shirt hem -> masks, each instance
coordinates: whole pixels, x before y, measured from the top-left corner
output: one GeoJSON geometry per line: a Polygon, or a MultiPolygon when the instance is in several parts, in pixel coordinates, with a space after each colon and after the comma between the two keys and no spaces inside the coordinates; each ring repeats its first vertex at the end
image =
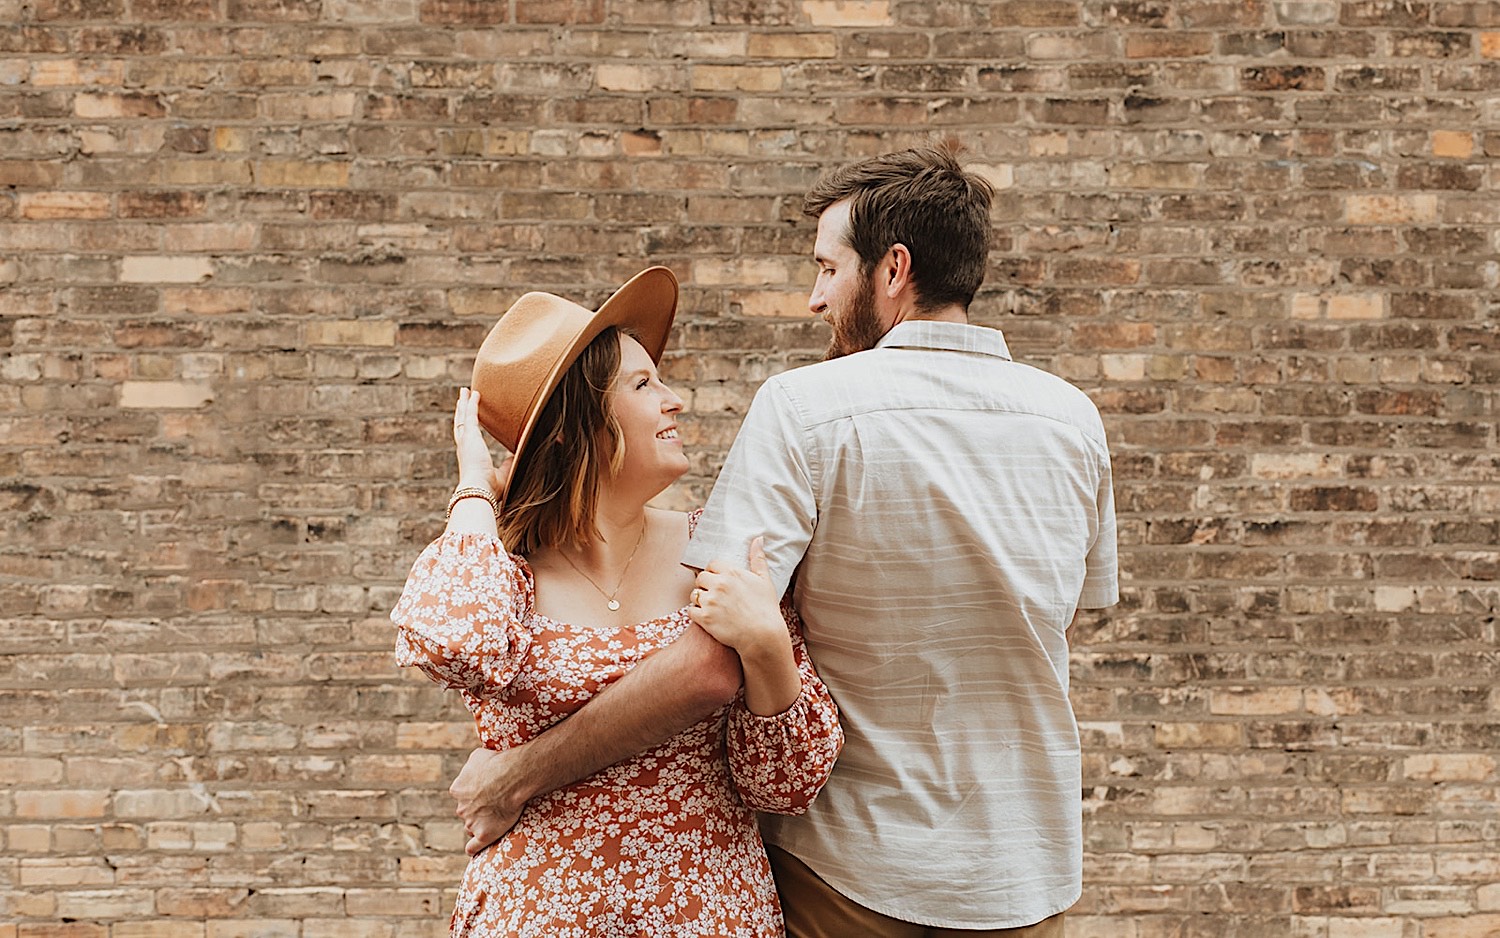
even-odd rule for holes
{"type": "Polygon", "coordinates": [[[994,930],[1025,927],[1036,924],[1069,909],[1078,902],[1082,894],[1081,884],[1072,891],[1071,898],[1034,918],[1032,912],[1020,917],[992,919],[949,919],[935,918],[887,905],[876,905],[847,887],[829,878],[825,871],[817,869],[811,861],[799,855],[791,848],[770,838],[765,838],[766,842],[771,843],[788,852],[810,868],[830,887],[851,901],[871,911],[905,922],[921,926],[965,930],[994,930]]]}

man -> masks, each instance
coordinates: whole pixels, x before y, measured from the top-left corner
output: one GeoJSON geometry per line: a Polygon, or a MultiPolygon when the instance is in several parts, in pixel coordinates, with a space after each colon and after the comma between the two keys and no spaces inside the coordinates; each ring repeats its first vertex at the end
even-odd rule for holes
{"type": "MultiPolygon", "coordinates": [[[[683,561],[693,567],[745,556],[747,542],[760,533],[775,590],[792,586],[813,659],[841,708],[847,744],[827,786],[805,817],[766,819],[764,830],[792,938],[856,935],[1007,935],[1044,938],[1062,934],[1062,913],[1080,897],[1082,860],[1080,750],[1068,692],[1066,631],[1078,609],[1108,606],[1118,598],[1109,458],[1099,413],[1082,393],[1054,377],[1011,361],[1001,333],[967,324],[967,308],[983,278],[988,252],[990,188],[960,167],[950,146],[887,154],[833,171],[807,195],[806,213],[818,219],[816,281],[809,304],[834,330],[828,361],[774,377],[757,393],[683,561]]],[[[479,842],[520,810],[523,800],[653,744],[718,705],[733,669],[695,630],[563,724],[514,754],[476,754],[453,790],[479,842]]],[[[699,583],[713,602],[711,573],[699,583]]]]}

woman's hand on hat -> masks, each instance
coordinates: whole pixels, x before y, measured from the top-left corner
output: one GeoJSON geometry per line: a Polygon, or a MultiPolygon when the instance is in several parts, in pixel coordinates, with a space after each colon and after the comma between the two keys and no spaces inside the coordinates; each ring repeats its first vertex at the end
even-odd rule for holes
{"type": "Polygon", "coordinates": [[[498,495],[503,494],[509,477],[513,457],[507,456],[497,468],[478,421],[479,392],[460,387],[458,400],[455,407],[453,429],[459,469],[459,487],[484,487],[498,495]]]}

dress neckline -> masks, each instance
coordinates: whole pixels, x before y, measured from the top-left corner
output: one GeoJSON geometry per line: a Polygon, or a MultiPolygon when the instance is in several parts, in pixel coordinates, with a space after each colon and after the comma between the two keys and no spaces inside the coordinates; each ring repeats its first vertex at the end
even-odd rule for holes
{"type": "MultiPolygon", "coordinates": [[[[517,554],[511,554],[512,559],[518,564],[531,588],[532,594],[532,607],[525,618],[540,620],[569,630],[602,634],[611,634],[626,630],[637,630],[643,627],[662,624],[687,616],[688,604],[675,611],[634,623],[610,628],[600,628],[562,621],[536,611],[535,606],[535,595],[536,587],[535,576],[527,557],[517,554]]],[[[690,540],[694,532],[698,519],[703,509],[699,508],[687,513],[690,540]]]]}
{"type": "Polygon", "coordinates": [[[537,620],[566,629],[578,632],[589,632],[606,635],[628,630],[637,630],[647,626],[663,624],[686,616],[688,607],[684,606],[679,610],[635,623],[606,628],[582,625],[563,621],[532,610],[526,618],[537,620]]]}

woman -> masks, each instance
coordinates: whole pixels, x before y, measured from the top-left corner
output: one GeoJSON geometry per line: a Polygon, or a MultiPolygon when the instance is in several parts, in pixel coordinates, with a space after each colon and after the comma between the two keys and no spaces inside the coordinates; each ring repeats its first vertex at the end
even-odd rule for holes
{"type": "MultiPolygon", "coordinates": [[[[446,530],[418,559],[391,618],[398,627],[397,659],[462,692],[488,748],[518,746],[574,711],[648,655],[687,630],[695,576],[678,563],[696,518],[647,505],[689,468],[675,426],[683,405],[655,371],[677,306],[677,280],[663,267],[634,277],[595,313],[549,294],[526,294],[502,318],[479,351],[471,389],[461,390],[453,421],[460,473],[446,530]],[[496,470],[479,429],[481,424],[513,453],[507,478],[496,470]]],[[[454,935],[580,936],[737,936],[777,938],[784,933],[770,870],[754,823],[753,810],[798,814],[812,801],[843,745],[834,705],[807,660],[796,621],[763,576],[716,579],[714,607],[729,611],[700,618],[705,629],[739,653],[746,681],[742,698],[661,746],[531,802],[509,834],[470,860],[451,922],[454,935]]]]}

